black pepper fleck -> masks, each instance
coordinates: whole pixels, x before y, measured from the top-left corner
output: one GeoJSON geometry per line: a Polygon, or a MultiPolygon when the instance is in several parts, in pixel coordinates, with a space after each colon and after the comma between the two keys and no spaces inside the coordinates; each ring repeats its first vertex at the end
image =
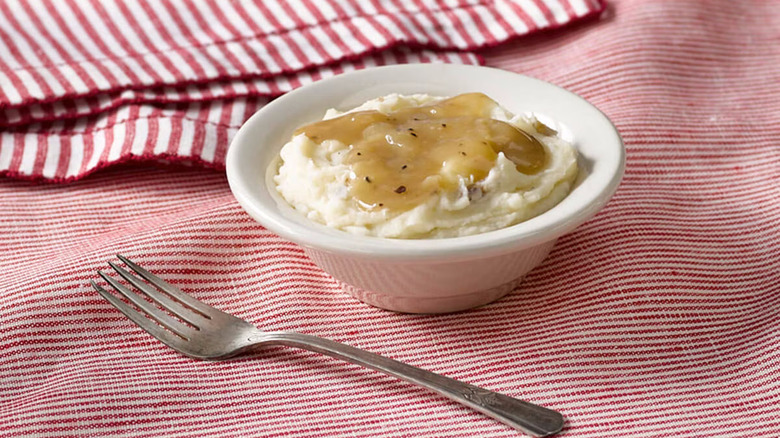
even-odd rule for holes
{"type": "Polygon", "coordinates": [[[406,187],[402,185],[395,189],[395,193],[396,193],[400,194],[405,192],[406,191],[406,187]]]}
{"type": "Polygon", "coordinates": [[[441,126],[445,128],[446,128],[446,124],[444,123],[442,123],[441,126]]]}
{"type": "Polygon", "coordinates": [[[371,183],[371,179],[367,176],[364,177],[366,178],[364,178],[366,182],[371,183]]]}
{"type": "Polygon", "coordinates": [[[460,154],[464,156],[467,156],[466,152],[461,151],[460,154]]]}
{"type": "Polygon", "coordinates": [[[410,134],[415,137],[417,137],[417,134],[413,132],[410,133],[410,134]]]}
{"type": "Polygon", "coordinates": [[[357,152],[357,155],[360,156],[362,155],[361,152],[357,152]]]}
{"type": "Polygon", "coordinates": [[[408,166],[407,165],[403,165],[401,168],[402,170],[407,168],[408,166]]]}
{"type": "Polygon", "coordinates": [[[377,204],[381,207],[382,207],[385,205],[382,203],[377,204]]]}

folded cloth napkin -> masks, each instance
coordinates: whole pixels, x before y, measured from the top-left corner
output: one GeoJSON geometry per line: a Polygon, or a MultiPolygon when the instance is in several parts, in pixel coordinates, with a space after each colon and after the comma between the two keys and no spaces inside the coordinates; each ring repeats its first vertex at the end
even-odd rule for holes
{"type": "Polygon", "coordinates": [[[141,0],[107,2],[72,0],[57,2],[11,2],[0,5],[0,112],[0,174],[38,179],[73,180],[114,162],[159,157],[195,161],[221,168],[228,142],[242,122],[270,98],[317,79],[348,70],[386,64],[414,62],[453,62],[475,64],[480,60],[469,51],[543,29],[553,28],[602,12],[604,4],[595,0],[466,0],[444,1],[356,0],[170,1],[152,2],[141,0]]]}
{"type": "MultiPolygon", "coordinates": [[[[0,180],[0,436],[269,437],[517,437],[516,431],[431,393],[377,373],[311,353],[277,347],[228,362],[197,362],[180,356],[138,329],[95,293],[88,284],[117,252],[131,257],[198,298],[270,330],[294,330],[330,338],[561,411],[567,419],[566,437],[780,437],[780,321],[780,203],[779,47],[780,7],[775,1],[614,0],[599,21],[527,37],[479,52],[486,64],[543,78],[585,96],[616,122],[628,151],[626,175],[618,193],[600,214],[559,241],[549,258],[509,296],[485,307],[449,315],[403,315],[372,308],[349,297],[296,246],[263,229],[238,207],[221,172],[178,166],[115,166],[69,184],[39,184],[8,178],[0,180]]],[[[230,129],[270,95],[250,92],[238,99],[220,99],[208,82],[183,87],[103,89],[107,97],[71,96],[96,107],[98,128],[129,118],[127,107],[140,95],[139,115],[158,111],[157,135],[205,138],[201,151],[223,147],[230,131],[209,131],[202,119],[230,129]],[[188,104],[199,93],[216,97],[188,104]],[[211,104],[234,107],[210,113],[211,104]]],[[[47,164],[49,148],[61,140],[24,124],[9,129],[23,146],[21,161],[47,164]]],[[[434,2],[371,1],[365,7],[399,8],[388,20],[434,26],[426,13],[399,12],[434,2]]],[[[582,4],[562,2],[530,18],[552,23],[568,11],[583,12],[582,4]]],[[[129,126],[95,138],[92,151],[102,153],[129,126]]],[[[160,141],[151,149],[177,156],[182,143],[160,141]]],[[[82,117],[37,128],[84,129],[82,117]]],[[[25,117],[45,116],[45,102],[17,101],[31,109],[25,117]]],[[[445,6],[494,8],[503,2],[449,2],[445,6]]],[[[532,12],[552,2],[530,0],[513,3],[532,12]]],[[[27,18],[30,9],[8,2],[11,10],[27,18]]],[[[97,20],[93,12],[86,19],[64,18],[66,24],[97,20]]],[[[46,14],[42,27],[50,30],[57,19],[46,14]]],[[[457,50],[445,50],[449,57],[474,56],[457,50]]],[[[71,8],[82,3],[63,1],[51,7],[71,8]]],[[[88,165],[64,176],[79,176],[93,168],[88,165]]],[[[99,2],[112,10],[131,3],[99,2]]],[[[210,48],[192,57],[219,56],[210,48]]],[[[105,70],[119,77],[122,69],[106,65],[105,70]]],[[[296,9],[319,2],[289,2],[296,9]]],[[[10,21],[3,17],[0,26],[9,35],[10,21]]],[[[345,9],[354,3],[342,0],[331,3],[345,9]]],[[[17,32],[1,42],[23,41],[17,32]]],[[[424,56],[417,47],[404,56],[424,56]]],[[[17,166],[14,175],[33,176],[17,166]]],[[[183,3],[161,2],[168,10],[183,3]]],[[[51,110],[64,115],[53,100],[51,110]]]]}

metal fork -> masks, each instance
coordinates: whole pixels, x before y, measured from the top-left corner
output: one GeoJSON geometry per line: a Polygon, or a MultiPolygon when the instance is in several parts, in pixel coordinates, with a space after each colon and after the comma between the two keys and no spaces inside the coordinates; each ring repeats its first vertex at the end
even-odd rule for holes
{"type": "Polygon", "coordinates": [[[270,345],[283,345],[316,352],[379,371],[426,388],[480,412],[505,424],[533,436],[546,436],[560,431],[564,423],[562,415],[558,412],[487,390],[334,341],[310,335],[292,332],[264,332],[247,322],[195,299],[121,255],[116,256],[140,278],[112,262],[108,263],[122,278],[154,301],[155,305],[104,272],[97,272],[108,284],[135,306],[131,306],[93,281],[90,282],[100,295],[135,323],[161,342],[184,355],[200,360],[223,360],[255,347],[270,345]]]}

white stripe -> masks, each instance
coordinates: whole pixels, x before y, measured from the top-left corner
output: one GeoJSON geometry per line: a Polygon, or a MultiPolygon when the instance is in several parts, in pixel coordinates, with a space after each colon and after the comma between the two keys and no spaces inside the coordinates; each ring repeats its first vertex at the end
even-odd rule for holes
{"type": "Polygon", "coordinates": [[[71,150],[70,157],[66,174],[68,177],[76,175],[80,168],[84,159],[84,147],[83,136],[79,135],[75,135],[70,137],[70,146],[71,150]]]}
{"type": "MultiPolygon", "coordinates": [[[[54,64],[46,68],[58,68],[77,91],[86,90],[86,86],[70,67],[50,41],[37,31],[37,28],[33,29],[31,22],[32,20],[24,7],[13,5],[14,14],[18,14],[16,18],[19,23],[26,24],[30,22],[27,34],[40,48],[51,61],[54,64]]],[[[45,8],[35,8],[36,16],[40,18],[41,25],[46,26],[43,16],[38,9],[47,9],[45,8]]],[[[52,25],[46,28],[49,30],[57,28],[56,23],[49,23],[52,25]]],[[[57,31],[49,33],[55,38],[57,37],[57,31]]],[[[60,43],[63,38],[59,38],[57,43],[60,43]]]]}
{"type": "Polygon", "coordinates": [[[334,59],[339,59],[344,55],[331,38],[321,27],[318,27],[310,29],[310,35],[314,36],[330,57],[334,59]]]}
{"type": "Polygon", "coordinates": [[[539,27],[546,27],[550,24],[546,18],[543,13],[535,3],[531,0],[516,0],[520,7],[525,11],[535,24],[539,27]]]}
{"type": "MultiPolygon", "coordinates": [[[[296,14],[298,18],[302,20],[305,24],[314,25],[318,23],[317,18],[309,11],[309,7],[305,5],[299,0],[287,0],[290,7],[296,14]]],[[[315,1],[312,2],[313,6],[323,12],[323,7],[326,3],[321,1],[319,2],[315,1]]],[[[329,13],[325,14],[325,19],[328,20],[332,19],[335,15],[331,9],[329,13]]]]}
{"type": "Polygon", "coordinates": [[[237,36],[232,34],[220,21],[214,17],[215,14],[226,15],[224,12],[225,6],[228,2],[217,3],[212,5],[217,12],[213,12],[204,2],[194,2],[188,3],[188,7],[181,9],[186,10],[187,16],[184,21],[191,23],[192,26],[197,26],[198,28],[194,33],[204,35],[204,43],[212,45],[219,42],[225,42],[234,40],[237,36]],[[201,29],[199,24],[189,12],[189,8],[194,6],[200,14],[200,15],[207,24],[210,30],[216,34],[216,39],[206,35],[205,29],[201,29]]]}
{"type": "MultiPolygon", "coordinates": [[[[215,77],[219,75],[218,71],[212,61],[208,59],[204,56],[204,51],[200,48],[186,48],[187,51],[191,58],[193,58],[197,64],[201,66],[208,77],[215,77]]],[[[206,48],[206,52],[213,52],[213,50],[209,50],[209,48],[206,48]]],[[[215,57],[213,62],[217,63],[219,62],[215,57]]],[[[224,64],[217,64],[221,66],[224,66],[224,64]]],[[[215,49],[212,46],[211,49],[215,49]]]]}
{"type": "Polygon", "coordinates": [[[38,83],[30,74],[27,70],[21,69],[23,70],[15,70],[16,75],[28,90],[30,96],[34,98],[40,99],[46,97],[43,92],[38,83]]]}
{"type": "MultiPolygon", "coordinates": [[[[397,26],[391,19],[384,15],[377,15],[373,17],[377,23],[387,29],[390,34],[395,38],[401,41],[408,41],[407,33],[397,26]]],[[[424,43],[428,41],[428,37],[423,37],[420,43],[424,43]]],[[[412,32],[414,35],[418,35],[416,30],[412,32]]]]}
{"type": "Polygon", "coordinates": [[[130,152],[131,154],[140,155],[143,153],[149,134],[148,123],[148,119],[142,118],[137,119],[128,123],[134,123],[135,127],[134,137],[131,144],[130,152]]]}
{"type": "MultiPolygon", "coordinates": [[[[145,54],[141,57],[148,62],[150,67],[165,80],[170,81],[174,81],[174,76],[160,61],[155,53],[146,53],[150,50],[154,50],[156,48],[147,48],[138,36],[133,28],[123,14],[119,13],[119,9],[114,0],[108,0],[108,4],[104,7],[106,12],[117,27],[122,30],[122,35],[127,39],[134,53],[145,54]]],[[[128,10],[143,9],[139,7],[128,7],[128,10]]],[[[145,69],[141,69],[139,64],[134,64],[146,75],[145,69]]],[[[154,27],[147,25],[145,28],[154,27]]],[[[151,82],[151,76],[148,76],[151,82]]],[[[133,67],[134,72],[136,67],[133,67]]]]}
{"type": "Polygon", "coordinates": [[[158,133],[156,143],[153,150],[153,153],[158,154],[164,153],[167,150],[170,139],[171,141],[172,125],[172,120],[169,118],[158,118],[158,133]]]}
{"type": "Polygon", "coordinates": [[[89,61],[80,61],[79,65],[86,74],[91,78],[95,85],[99,90],[105,90],[110,88],[111,84],[109,81],[98,68],[95,64],[89,61]]]}
{"type": "Polygon", "coordinates": [[[126,139],[127,132],[125,123],[117,123],[112,126],[105,129],[104,133],[107,137],[109,130],[113,133],[112,143],[107,147],[110,147],[107,159],[110,161],[114,161],[120,157],[122,148],[126,139]]]}
{"type": "MultiPolygon", "coordinates": [[[[205,121],[212,124],[216,124],[220,123],[221,112],[225,106],[226,102],[222,101],[214,101],[207,103],[203,103],[204,107],[208,109],[205,119],[205,121]]],[[[201,120],[201,118],[195,115],[191,119],[197,120],[201,120]]]]}
{"type": "Polygon", "coordinates": [[[11,104],[15,104],[21,102],[22,98],[18,91],[9,78],[4,72],[0,70],[0,89],[2,89],[3,94],[5,94],[11,104]]]}
{"type": "Polygon", "coordinates": [[[487,41],[487,37],[483,33],[477,26],[475,22],[467,12],[461,9],[455,9],[453,12],[455,16],[457,16],[464,25],[465,33],[471,37],[475,44],[479,45],[483,45],[487,41]]]}
{"type": "Polygon", "coordinates": [[[560,2],[565,0],[541,0],[546,6],[547,4],[548,9],[552,12],[555,19],[558,24],[563,24],[570,20],[570,18],[563,7],[560,2]]]}
{"type": "Polygon", "coordinates": [[[14,133],[4,133],[0,132],[0,170],[9,170],[13,154],[14,146],[14,133]]]}
{"type": "Polygon", "coordinates": [[[64,2],[56,2],[54,3],[67,23],[69,23],[74,34],[78,37],[85,48],[95,55],[94,59],[106,58],[102,62],[114,75],[121,84],[128,85],[132,84],[130,80],[112,59],[117,55],[124,57],[122,59],[139,78],[145,84],[151,83],[152,80],[128,54],[121,44],[113,37],[113,33],[107,29],[102,20],[97,14],[93,8],[80,8],[81,11],[89,22],[94,31],[105,39],[105,45],[117,51],[113,53],[105,53],[99,50],[97,46],[91,40],[87,32],[83,29],[64,2]]]}
{"type": "Polygon", "coordinates": [[[177,153],[178,156],[189,157],[192,150],[195,131],[194,126],[195,123],[190,120],[182,118],[180,121],[181,125],[181,132],[182,132],[178,150],[177,153]]]}
{"type": "Polygon", "coordinates": [[[240,126],[244,122],[243,118],[246,110],[247,104],[247,99],[236,99],[233,104],[232,112],[229,121],[230,126],[236,127],[240,126]]]}
{"type": "Polygon", "coordinates": [[[93,146],[92,155],[89,160],[87,167],[87,169],[91,169],[95,168],[98,164],[103,151],[106,146],[106,131],[101,132],[92,132],[93,146]]]}
{"type": "Polygon", "coordinates": [[[64,64],[57,67],[63,77],[65,77],[70,84],[77,93],[85,93],[90,91],[87,85],[71,66],[72,65],[64,64]]]}
{"type": "Polygon", "coordinates": [[[438,23],[433,23],[428,16],[421,14],[414,15],[421,24],[423,28],[419,30],[417,27],[407,15],[401,15],[397,17],[402,24],[408,29],[412,30],[419,42],[420,40],[420,35],[424,35],[422,38],[427,41],[432,39],[438,46],[445,46],[449,44],[444,37],[440,35],[441,32],[445,33],[449,36],[451,32],[451,25],[444,24],[449,27],[446,29],[440,28],[438,23]]]}
{"type": "Polygon", "coordinates": [[[513,9],[506,4],[506,1],[512,1],[510,0],[498,0],[495,4],[496,8],[496,12],[512,27],[513,30],[519,34],[524,34],[530,31],[528,27],[516,13],[513,9]]]}
{"type": "Polygon", "coordinates": [[[503,41],[509,37],[509,35],[502,25],[497,22],[493,14],[484,7],[477,7],[473,9],[488,30],[495,39],[499,41],[503,41]]]}
{"type": "Polygon", "coordinates": [[[341,22],[333,22],[331,26],[352,51],[356,53],[359,53],[367,49],[363,44],[354,37],[352,32],[341,22]]]}
{"type": "Polygon", "coordinates": [[[267,40],[267,41],[273,45],[289,67],[295,69],[300,69],[302,66],[301,62],[291,51],[286,42],[276,35],[270,35],[267,40]]]}
{"type": "MultiPolygon", "coordinates": [[[[267,8],[273,15],[277,19],[284,29],[291,29],[296,27],[294,20],[282,9],[277,0],[268,0],[264,2],[264,3],[267,8]]],[[[280,29],[273,29],[277,31],[280,29]]],[[[280,0],[283,1],[287,0],[280,0]]]]}
{"type": "Polygon", "coordinates": [[[228,85],[232,86],[232,87],[237,95],[242,96],[246,95],[249,91],[246,81],[238,80],[240,81],[234,81],[229,83],[228,85]]]}
{"type": "Polygon", "coordinates": [[[282,70],[281,66],[277,63],[275,59],[270,55],[269,50],[266,44],[260,41],[256,40],[247,40],[247,44],[254,53],[256,53],[259,58],[268,65],[268,73],[277,73],[282,70]]]}
{"type": "Polygon", "coordinates": [[[34,56],[31,62],[27,57],[33,55],[32,50],[28,44],[6,19],[5,15],[0,12],[0,32],[6,34],[19,53],[22,59],[17,59],[12,53],[11,47],[7,45],[4,38],[0,38],[0,57],[8,68],[15,70],[26,68],[33,68],[40,66],[41,62],[34,56]]]}
{"type": "MultiPolygon", "coordinates": [[[[160,51],[159,56],[165,56],[169,57],[171,62],[181,75],[188,79],[196,79],[197,76],[192,68],[178,52],[178,50],[171,47],[167,40],[161,36],[155,26],[149,25],[143,27],[148,34],[148,38],[155,44],[159,46],[156,48],[160,51]]],[[[141,7],[130,7],[129,10],[134,16],[136,21],[141,24],[145,23],[149,23],[151,19],[141,7]]],[[[151,2],[149,7],[154,7],[159,2],[151,2]]],[[[162,23],[171,23],[163,18],[162,23]]],[[[167,20],[171,20],[166,11],[167,20]]]]}
{"type": "Polygon", "coordinates": [[[254,22],[256,26],[263,30],[265,34],[276,31],[277,30],[268,20],[263,12],[256,6],[252,0],[239,0],[239,2],[243,7],[247,13],[248,16],[243,16],[239,14],[235,14],[238,16],[248,20],[250,19],[254,22]]]}
{"type": "MultiPolygon", "coordinates": [[[[242,44],[238,43],[228,43],[223,46],[234,55],[234,56],[240,63],[245,72],[261,72],[262,70],[260,65],[256,65],[244,48],[242,44]]],[[[244,85],[245,81],[236,81],[233,86],[239,85],[244,85]]],[[[219,83],[214,85],[220,85],[219,83]]]]}
{"type": "MultiPolygon", "coordinates": [[[[583,0],[568,0],[570,5],[571,5],[573,9],[579,18],[589,12],[590,8],[583,0]]],[[[561,0],[564,1],[566,0],[561,0]]]]}
{"type": "MultiPolygon", "coordinates": [[[[232,25],[242,38],[255,36],[255,33],[248,20],[241,16],[233,6],[231,2],[223,2],[219,4],[218,8],[227,21],[232,25]]],[[[231,39],[237,38],[234,35],[231,39]]]]}
{"type": "Polygon", "coordinates": [[[32,174],[33,169],[38,146],[37,134],[24,134],[23,149],[23,153],[19,171],[20,173],[30,175],[32,174]]]}
{"type": "Polygon", "coordinates": [[[59,81],[57,80],[49,69],[50,68],[39,68],[35,70],[41,75],[44,80],[49,86],[54,96],[59,97],[65,94],[65,89],[59,81]]]}
{"type": "Polygon", "coordinates": [[[306,55],[309,61],[317,65],[323,64],[325,61],[320,54],[312,45],[306,37],[305,39],[300,32],[290,32],[289,35],[292,40],[301,48],[306,55]]]}
{"type": "Polygon", "coordinates": [[[373,23],[369,21],[362,17],[358,17],[353,20],[355,27],[372,43],[374,47],[384,47],[390,43],[376,28],[373,23]]]}
{"type": "Polygon", "coordinates": [[[204,146],[200,154],[200,158],[208,162],[213,162],[216,150],[217,144],[217,130],[219,127],[215,125],[204,125],[204,146]]]}
{"type": "Polygon", "coordinates": [[[56,136],[48,136],[46,140],[47,142],[47,151],[42,172],[43,176],[49,178],[54,177],[58,166],[58,163],[61,152],[61,146],[60,137],[56,136]]]}

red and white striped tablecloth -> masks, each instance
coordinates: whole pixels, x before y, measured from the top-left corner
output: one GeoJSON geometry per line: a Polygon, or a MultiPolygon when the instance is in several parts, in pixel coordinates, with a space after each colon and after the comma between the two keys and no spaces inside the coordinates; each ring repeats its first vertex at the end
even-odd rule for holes
{"type": "Polygon", "coordinates": [[[780,122],[780,5],[772,1],[614,0],[608,2],[556,0],[181,1],[0,1],[0,170],[6,177],[0,180],[0,436],[309,437],[510,437],[519,433],[446,399],[377,373],[311,353],[277,347],[224,363],[196,362],[180,356],[142,332],[93,292],[87,284],[115,253],[126,254],[204,301],[270,330],[295,330],[337,340],[471,383],[559,410],[567,417],[566,437],[780,437],[780,122]],[[228,141],[242,121],[268,99],[291,88],[345,70],[399,62],[479,62],[541,78],[583,95],[613,119],[627,144],[627,170],[620,189],[602,213],[560,240],[550,256],[512,294],[488,306],[451,315],[402,315],[367,307],[344,293],[294,245],[266,231],[243,212],[232,197],[220,167],[228,141]]]}

